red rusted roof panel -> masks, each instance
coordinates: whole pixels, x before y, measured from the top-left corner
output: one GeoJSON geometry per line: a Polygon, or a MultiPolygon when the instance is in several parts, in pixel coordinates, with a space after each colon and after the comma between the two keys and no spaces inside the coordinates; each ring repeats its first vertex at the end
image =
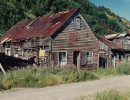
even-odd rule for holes
{"type": "Polygon", "coordinates": [[[5,41],[17,41],[25,39],[26,40],[31,39],[37,37],[46,37],[52,35],[65,24],[68,19],[77,11],[78,11],[78,9],[74,9],[72,10],[71,10],[63,12],[58,13],[51,15],[41,17],[27,20],[23,20],[14,25],[11,29],[10,29],[1,37],[0,38],[0,42],[5,41]]]}

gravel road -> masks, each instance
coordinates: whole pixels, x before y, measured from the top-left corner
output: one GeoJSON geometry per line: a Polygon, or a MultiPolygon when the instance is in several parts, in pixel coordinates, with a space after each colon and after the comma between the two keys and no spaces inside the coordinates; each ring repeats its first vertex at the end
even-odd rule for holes
{"type": "Polygon", "coordinates": [[[110,89],[129,88],[130,88],[130,75],[126,76],[119,76],[108,78],[103,78],[99,80],[89,81],[76,83],[66,84],[56,86],[41,88],[33,88],[29,89],[25,88],[19,89],[15,89],[8,91],[0,92],[0,100],[69,100],[77,97],[84,96],[88,96],[93,94],[97,92],[99,92],[110,89]]]}

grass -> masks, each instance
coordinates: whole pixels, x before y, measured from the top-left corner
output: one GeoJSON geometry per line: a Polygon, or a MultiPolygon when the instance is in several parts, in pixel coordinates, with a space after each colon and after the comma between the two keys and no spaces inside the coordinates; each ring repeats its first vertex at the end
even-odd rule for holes
{"type": "Polygon", "coordinates": [[[120,75],[124,74],[120,72],[116,69],[118,68],[110,67],[106,69],[103,68],[99,68],[96,72],[95,70],[94,74],[100,77],[103,76],[111,76],[120,75]]]}
{"type": "Polygon", "coordinates": [[[82,97],[74,99],[75,100],[130,100],[130,91],[125,91],[121,92],[117,90],[108,90],[110,91],[105,91],[100,93],[96,93],[95,95],[88,97],[82,97]]]}
{"type": "Polygon", "coordinates": [[[122,64],[118,65],[117,70],[121,73],[128,75],[130,75],[130,63],[124,63],[126,64],[122,64]]]}
{"type": "Polygon", "coordinates": [[[108,91],[105,91],[101,93],[97,93],[93,100],[130,100],[130,92],[124,92],[122,93],[116,90],[112,90],[108,91]]]}
{"type": "Polygon", "coordinates": [[[99,78],[92,73],[87,71],[79,71],[75,68],[58,69],[53,70],[49,69],[32,68],[29,69],[21,69],[13,71],[9,71],[6,76],[0,75],[0,90],[6,90],[11,88],[26,87],[42,87],[56,85],[66,83],[77,82],[89,80],[94,80],[99,78]]]}
{"type": "Polygon", "coordinates": [[[115,67],[116,68],[112,67],[109,67],[105,69],[103,68],[99,68],[98,70],[94,71],[94,74],[100,77],[103,76],[109,76],[122,75],[130,75],[130,63],[123,63],[125,64],[120,64],[115,67]]]}
{"type": "Polygon", "coordinates": [[[74,82],[78,82],[82,81],[91,80],[99,79],[99,77],[103,76],[107,76],[124,75],[130,75],[130,63],[124,63],[126,64],[121,64],[116,67],[117,68],[111,67],[110,67],[106,69],[100,68],[96,71],[79,71],[75,68],[74,67],[62,69],[53,69],[55,70],[47,69],[37,68],[21,69],[10,71],[8,71],[6,76],[2,76],[4,75],[0,73],[0,90],[6,90],[11,88],[26,87],[42,87],[55,85],[69,83],[74,82]]]}

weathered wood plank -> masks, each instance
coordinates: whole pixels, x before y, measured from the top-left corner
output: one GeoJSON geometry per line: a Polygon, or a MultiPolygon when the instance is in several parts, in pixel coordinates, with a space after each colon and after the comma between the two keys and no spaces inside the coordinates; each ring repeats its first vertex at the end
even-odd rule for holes
{"type": "Polygon", "coordinates": [[[1,64],[0,62],[0,68],[2,71],[5,76],[6,74],[6,73],[4,69],[1,64]]]}

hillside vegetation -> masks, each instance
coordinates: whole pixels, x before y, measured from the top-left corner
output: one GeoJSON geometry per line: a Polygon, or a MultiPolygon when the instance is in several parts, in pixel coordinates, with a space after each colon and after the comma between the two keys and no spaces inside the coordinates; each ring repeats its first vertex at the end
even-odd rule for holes
{"type": "Polygon", "coordinates": [[[68,10],[75,8],[79,8],[82,13],[84,14],[85,18],[88,22],[94,31],[99,35],[101,35],[113,33],[121,33],[127,31],[130,27],[130,22],[125,19],[120,17],[116,15],[107,8],[106,8],[102,6],[97,7],[96,5],[90,2],[88,1],[90,0],[0,0],[0,35],[2,35],[4,33],[15,24],[19,21],[23,19],[26,19],[33,18],[46,15],[68,10]]]}

